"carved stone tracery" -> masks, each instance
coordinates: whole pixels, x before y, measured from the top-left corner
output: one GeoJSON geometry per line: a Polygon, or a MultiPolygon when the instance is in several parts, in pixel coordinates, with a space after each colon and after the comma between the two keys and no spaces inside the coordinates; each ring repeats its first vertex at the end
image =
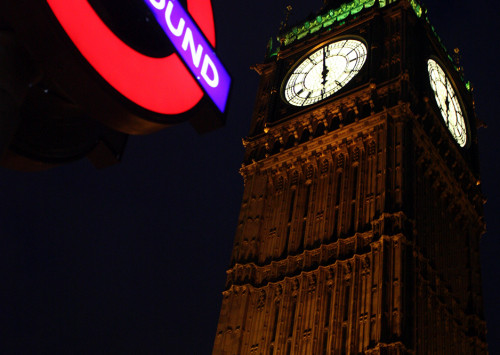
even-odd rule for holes
{"type": "Polygon", "coordinates": [[[484,228],[474,129],[469,150],[460,150],[450,137],[421,82],[415,43],[419,40],[430,41],[432,48],[440,48],[434,39],[418,37],[415,27],[421,29],[408,0],[400,0],[387,7],[366,10],[361,17],[330,33],[326,31],[282,50],[275,60],[258,68],[262,77],[250,135],[244,142],[246,152],[241,171],[245,188],[230,268],[228,272],[214,354],[377,354],[486,353],[485,325],[482,314],[479,260],[479,238],[484,228]],[[277,89],[282,79],[277,73],[285,73],[304,52],[336,36],[351,32],[371,39],[371,64],[351,87],[318,105],[292,110],[282,102],[277,89]]]}

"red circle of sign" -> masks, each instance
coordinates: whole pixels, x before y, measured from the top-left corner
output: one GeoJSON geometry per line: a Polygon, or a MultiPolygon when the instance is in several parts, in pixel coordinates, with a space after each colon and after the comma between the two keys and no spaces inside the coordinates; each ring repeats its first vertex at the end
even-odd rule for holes
{"type": "MultiPolygon", "coordinates": [[[[144,108],[157,113],[170,115],[183,113],[194,107],[203,96],[203,92],[176,53],[163,58],[154,58],[141,54],[127,45],[112,32],[104,23],[86,0],[46,0],[58,20],[79,51],[99,74],[113,87],[124,96],[133,102],[144,108]]],[[[212,9],[210,0],[188,0],[188,10],[211,44],[215,47],[215,34],[212,9]]]]}

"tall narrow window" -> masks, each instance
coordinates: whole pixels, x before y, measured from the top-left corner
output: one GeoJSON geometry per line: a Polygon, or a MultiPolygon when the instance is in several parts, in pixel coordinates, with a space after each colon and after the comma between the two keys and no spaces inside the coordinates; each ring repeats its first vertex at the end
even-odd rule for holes
{"type": "Polygon", "coordinates": [[[348,320],[349,313],[350,299],[350,285],[346,285],[345,289],[344,298],[344,313],[343,320],[346,321],[348,320]]]}
{"type": "Polygon", "coordinates": [[[341,192],[342,178],[342,174],[343,173],[339,172],[337,178],[335,192],[336,190],[335,205],[338,206],[339,206],[341,198],[341,192]]]}
{"type": "Polygon", "coordinates": [[[304,219],[302,223],[301,236],[300,234],[299,248],[300,248],[304,247],[304,243],[306,228],[307,221],[304,219]]]}
{"type": "MultiPolygon", "coordinates": [[[[356,200],[358,188],[359,181],[358,174],[358,165],[357,165],[353,167],[352,172],[353,176],[352,177],[352,181],[353,185],[352,186],[351,207],[351,217],[350,224],[351,232],[354,232],[356,228],[355,222],[356,220],[356,200]]],[[[359,150],[355,150],[358,152],[358,158],[359,156],[359,150]]]]}
{"type": "Polygon", "coordinates": [[[295,317],[297,304],[296,303],[296,299],[294,299],[291,305],[291,309],[292,311],[289,325],[290,324],[289,328],[288,337],[292,337],[293,334],[295,317]]]}
{"type": "Polygon", "coordinates": [[[342,348],[341,353],[343,355],[347,354],[347,342],[348,344],[347,335],[347,326],[343,326],[342,329],[342,336],[341,343],[342,341],[341,350],[342,348]]]}
{"type": "Polygon", "coordinates": [[[323,335],[323,355],[327,355],[328,353],[328,332],[325,331],[323,335]]]}
{"type": "Polygon", "coordinates": [[[356,203],[354,200],[351,204],[351,219],[350,223],[351,231],[354,232],[356,227],[355,225],[356,219],[356,203]]]}
{"type": "Polygon", "coordinates": [[[274,342],[276,338],[278,322],[279,314],[279,302],[275,302],[274,308],[275,308],[274,316],[274,320],[273,324],[271,341],[274,342]]]}
{"type": "Polygon", "coordinates": [[[357,195],[358,185],[359,181],[358,176],[358,165],[356,165],[353,169],[353,175],[352,180],[353,184],[352,189],[352,198],[353,200],[356,199],[357,195]]]}
{"type": "Polygon", "coordinates": [[[306,192],[305,203],[304,213],[303,217],[306,218],[308,214],[309,210],[309,205],[311,189],[311,184],[308,184],[306,188],[306,192]]]}
{"type": "MultiPolygon", "coordinates": [[[[286,234],[286,244],[285,253],[286,251],[287,253],[290,242],[291,226],[291,222],[292,220],[294,207],[295,201],[296,189],[292,190],[292,194],[288,213],[287,231],[286,234]]],[[[292,246],[293,248],[293,243],[292,246]]]]}
{"type": "Polygon", "coordinates": [[[333,220],[334,222],[333,237],[336,238],[340,235],[341,231],[341,227],[340,229],[341,224],[340,207],[342,188],[342,179],[343,175],[341,171],[338,171],[336,181],[335,188],[334,186],[335,192],[335,202],[333,220]]]}
{"type": "Polygon", "coordinates": [[[325,318],[325,327],[328,327],[330,322],[331,303],[332,293],[329,291],[327,294],[325,318]]]}
{"type": "Polygon", "coordinates": [[[306,192],[305,199],[304,204],[305,202],[303,217],[302,225],[300,242],[300,246],[303,246],[305,238],[307,222],[307,218],[309,211],[310,196],[311,190],[311,184],[306,185],[306,192]]]}
{"type": "Polygon", "coordinates": [[[288,223],[286,234],[286,237],[284,251],[283,251],[284,253],[288,252],[289,242],[290,234],[291,226],[290,228],[290,223],[288,223]]]}
{"type": "Polygon", "coordinates": [[[289,224],[291,222],[293,214],[295,200],[296,190],[293,190],[292,193],[290,205],[289,209],[288,220],[289,224]]]}

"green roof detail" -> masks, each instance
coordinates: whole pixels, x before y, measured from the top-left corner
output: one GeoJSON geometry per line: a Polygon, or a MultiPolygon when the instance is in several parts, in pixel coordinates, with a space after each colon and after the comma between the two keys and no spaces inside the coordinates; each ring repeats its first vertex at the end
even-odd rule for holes
{"type": "MultiPolygon", "coordinates": [[[[318,15],[315,19],[307,21],[299,25],[294,27],[288,32],[278,37],[278,41],[284,46],[287,46],[296,41],[301,39],[322,29],[331,27],[335,23],[341,26],[341,22],[350,16],[357,14],[366,8],[372,8],[377,2],[381,8],[397,1],[398,0],[353,0],[350,2],[345,3],[336,9],[330,9],[326,12],[318,15]]],[[[418,17],[420,17],[426,13],[417,0],[409,0],[412,7],[418,17]]]]}
{"type": "Polygon", "coordinates": [[[417,17],[421,18],[422,16],[425,12],[418,2],[417,0],[410,0],[410,3],[417,16],[417,17]]]}
{"type": "MultiPolygon", "coordinates": [[[[280,45],[272,49],[272,40],[268,53],[268,59],[278,55],[280,51],[280,46],[285,47],[309,35],[317,32],[323,29],[327,31],[331,30],[333,25],[341,26],[345,24],[347,17],[356,18],[358,13],[365,9],[371,8],[378,3],[380,9],[401,0],[352,0],[341,5],[335,9],[329,9],[325,12],[318,15],[314,18],[294,27],[289,31],[278,36],[277,40],[280,45]]],[[[433,33],[446,54],[448,52],[442,41],[431,24],[427,15],[427,10],[420,4],[419,0],[406,0],[411,6],[418,18],[423,18],[429,25],[433,33]]],[[[454,63],[453,58],[448,54],[449,62],[454,63]]],[[[460,76],[464,80],[463,75],[460,76]]]]}
{"type": "MultiPolygon", "coordinates": [[[[324,28],[331,27],[334,23],[344,21],[348,16],[356,14],[365,8],[373,7],[377,0],[353,0],[353,1],[343,4],[337,9],[331,9],[324,13],[319,15],[314,19],[295,27],[290,31],[277,38],[282,45],[286,46],[301,38],[305,37],[306,35],[314,33],[324,28]]],[[[385,4],[386,0],[378,0],[385,4]]]]}

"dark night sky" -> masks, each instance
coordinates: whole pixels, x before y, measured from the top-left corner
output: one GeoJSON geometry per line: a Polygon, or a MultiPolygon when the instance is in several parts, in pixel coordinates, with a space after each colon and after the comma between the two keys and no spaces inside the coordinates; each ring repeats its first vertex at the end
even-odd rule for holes
{"type": "MultiPolygon", "coordinates": [[[[287,3],[294,7],[293,22],[320,8],[323,1],[243,1],[215,0],[213,4],[216,18],[219,56],[233,76],[234,86],[226,127],[200,136],[186,123],[151,135],[130,137],[122,163],[104,170],[96,170],[86,159],[44,172],[27,174],[0,169],[0,228],[1,304],[0,313],[4,331],[0,332],[0,352],[21,354],[37,348],[36,353],[134,353],[207,354],[211,352],[238,214],[243,185],[238,173],[243,153],[241,138],[247,134],[259,76],[248,69],[250,65],[262,61],[268,39],[276,34],[287,3]]],[[[426,0],[431,21],[449,49],[460,47],[466,76],[475,86],[477,114],[490,127],[480,130],[480,140],[483,190],[488,199],[486,210],[488,230],[482,241],[483,288],[491,354],[500,354],[500,313],[498,267],[500,220],[495,216],[500,207],[498,178],[499,166],[497,157],[499,124],[494,115],[494,107],[500,96],[498,83],[500,68],[498,64],[500,33],[497,15],[500,11],[500,3],[491,0],[476,2],[461,0],[426,0]]]]}

